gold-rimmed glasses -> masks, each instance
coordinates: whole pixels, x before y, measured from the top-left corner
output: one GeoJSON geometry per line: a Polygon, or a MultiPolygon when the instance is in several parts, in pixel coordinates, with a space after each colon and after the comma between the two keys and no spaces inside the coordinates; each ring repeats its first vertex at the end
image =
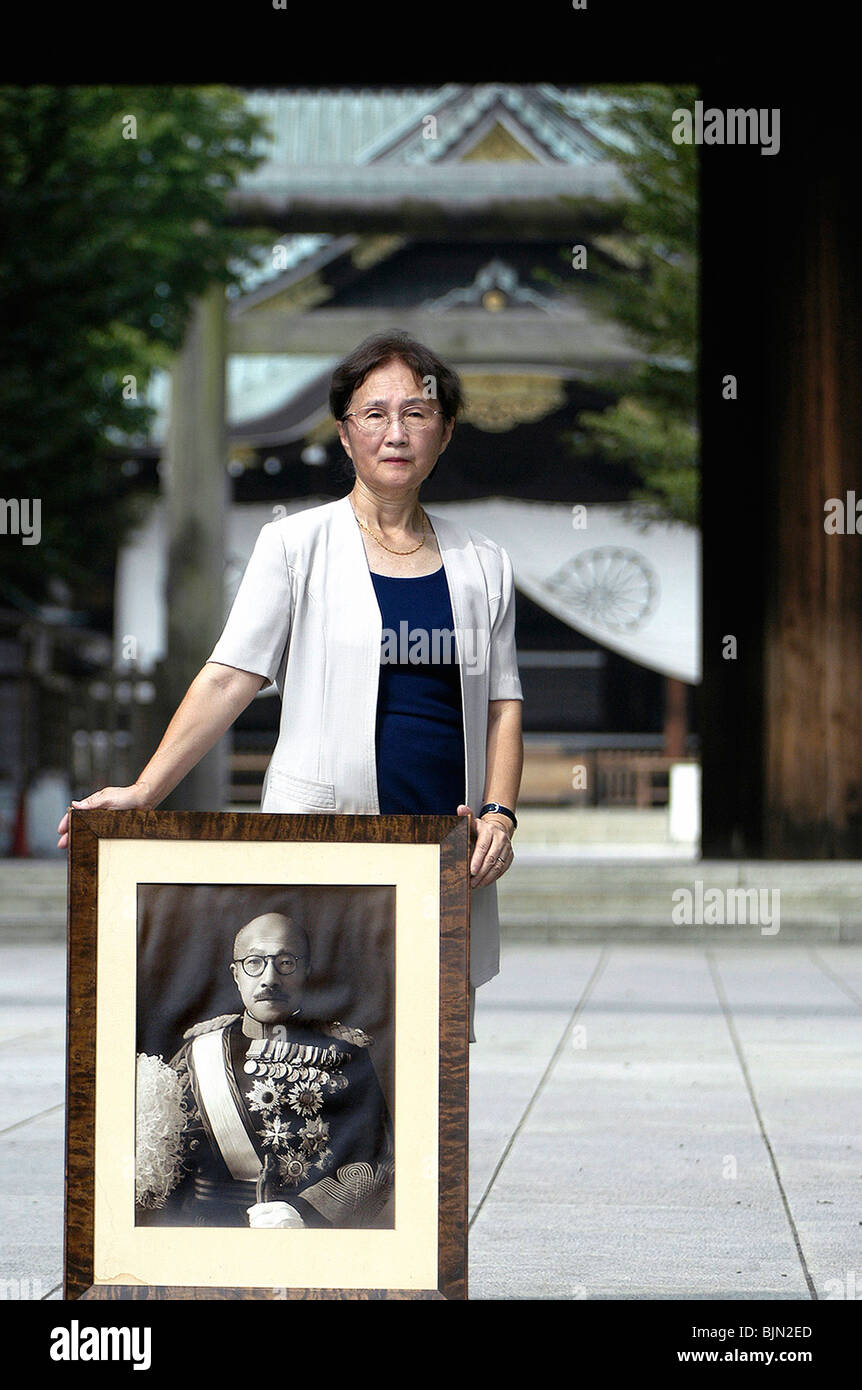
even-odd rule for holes
{"type": "MultiPolygon", "coordinates": [[[[377,407],[367,407],[358,411],[347,412],[343,419],[354,418],[358,427],[368,434],[380,434],[388,428],[391,421],[395,418],[395,413],[391,415],[377,407]]],[[[435,416],[442,414],[439,410],[424,405],[414,405],[405,408],[396,414],[402,427],[410,432],[421,432],[431,427],[435,416]]]]}

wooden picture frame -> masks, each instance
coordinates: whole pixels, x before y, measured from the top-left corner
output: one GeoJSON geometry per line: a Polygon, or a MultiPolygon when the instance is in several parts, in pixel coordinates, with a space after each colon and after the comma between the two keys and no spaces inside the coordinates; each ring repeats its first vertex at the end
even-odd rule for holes
{"type": "Polygon", "coordinates": [[[68,923],[68,1030],[64,1274],[65,1299],[467,1299],[469,828],[464,817],[299,815],[255,813],[70,812],[68,923]],[[183,1022],[212,1008],[216,989],[239,987],[228,978],[234,931],[259,912],[276,912],[282,892],[316,921],[305,935],[319,961],[325,944],[326,968],[317,969],[317,999],[337,999],[347,1037],[362,1039],[361,1014],[373,1004],[384,1046],[378,1060],[369,1048],[391,1115],[395,1159],[389,1204],[369,1226],[258,1230],[191,1224],[161,1225],[135,1205],[143,1167],[134,1154],[142,1102],[135,1099],[136,1058],[142,1050],[168,1061],[183,1022]],[[193,970],[194,987],[182,984],[193,970]]]}

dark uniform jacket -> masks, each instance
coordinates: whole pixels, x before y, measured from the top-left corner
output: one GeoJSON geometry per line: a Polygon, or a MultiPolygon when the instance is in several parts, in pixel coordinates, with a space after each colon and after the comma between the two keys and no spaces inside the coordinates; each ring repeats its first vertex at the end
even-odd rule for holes
{"type": "Polygon", "coordinates": [[[257,1201],[286,1201],[298,1211],[308,1227],[392,1225],[378,1219],[393,1187],[392,1129],[387,1109],[368,1051],[371,1039],[360,1030],[333,1023],[288,1023],[279,1027],[276,1047],[244,1036],[241,1015],[228,1015],[187,1030],[184,1044],[169,1063],[180,1079],[187,1118],[182,1138],[182,1179],[161,1210],[138,1214],[142,1224],[248,1226],[247,1208],[257,1201]],[[207,1089],[201,1048],[195,1049],[196,1038],[217,1033],[207,1040],[208,1070],[215,1073],[222,1092],[218,1109],[207,1089]],[[241,1164],[224,1136],[224,1125],[232,1126],[237,1148],[246,1152],[241,1164]]]}

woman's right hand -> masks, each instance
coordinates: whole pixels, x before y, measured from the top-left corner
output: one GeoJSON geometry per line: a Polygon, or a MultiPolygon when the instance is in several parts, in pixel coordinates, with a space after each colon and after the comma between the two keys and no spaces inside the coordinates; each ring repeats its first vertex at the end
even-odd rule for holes
{"type": "MultiPolygon", "coordinates": [[[[69,809],[92,810],[123,810],[150,809],[148,789],[144,785],[138,783],[125,787],[106,787],[79,801],[72,801],[69,809]]],[[[68,811],[62,818],[58,826],[58,848],[66,848],[68,844],[69,816],[68,811]]]]}

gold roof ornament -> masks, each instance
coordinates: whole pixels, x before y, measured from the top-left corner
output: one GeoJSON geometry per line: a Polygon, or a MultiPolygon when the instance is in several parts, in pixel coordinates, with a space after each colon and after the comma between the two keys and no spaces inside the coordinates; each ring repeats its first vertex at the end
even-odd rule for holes
{"type": "Polygon", "coordinates": [[[536,158],[513,134],[498,121],[477,141],[473,147],[461,156],[461,161],[484,162],[538,162],[536,158]]]}
{"type": "Polygon", "coordinates": [[[326,414],[319,420],[305,431],[303,438],[307,443],[326,445],[338,440],[337,424],[327,410],[326,414]]]}
{"type": "Polygon", "coordinates": [[[472,374],[462,373],[463,380],[467,396],[467,402],[462,421],[488,432],[505,432],[520,424],[534,422],[561,408],[566,400],[562,379],[551,375],[526,373],[518,374],[472,374]]]}
{"type": "Polygon", "coordinates": [[[406,243],[406,238],[398,235],[384,235],[362,237],[351,252],[352,263],[359,269],[367,269],[372,267],[401,247],[406,243]]]}
{"type": "MultiPolygon", "coordinates": [[[[295,281],[270,297],[261,307],[266,311],[273,310],[280,313],[298,313],[317,307],[331,298],[334,292],[331,286],[326,283],[319,271],[315,271],[303,278],[295,281]]],[[[253,304],[246,312],[253,315],[256,311],[257,306],[253,304]]]]}
{"type": "Polygon", "coordinates": [[[487,310],[491,312],[497,312],[506,307],[507,301],[505,294],[500,289],[490,289],[483,294],[482,299],[482,306],[487,310]]]}

